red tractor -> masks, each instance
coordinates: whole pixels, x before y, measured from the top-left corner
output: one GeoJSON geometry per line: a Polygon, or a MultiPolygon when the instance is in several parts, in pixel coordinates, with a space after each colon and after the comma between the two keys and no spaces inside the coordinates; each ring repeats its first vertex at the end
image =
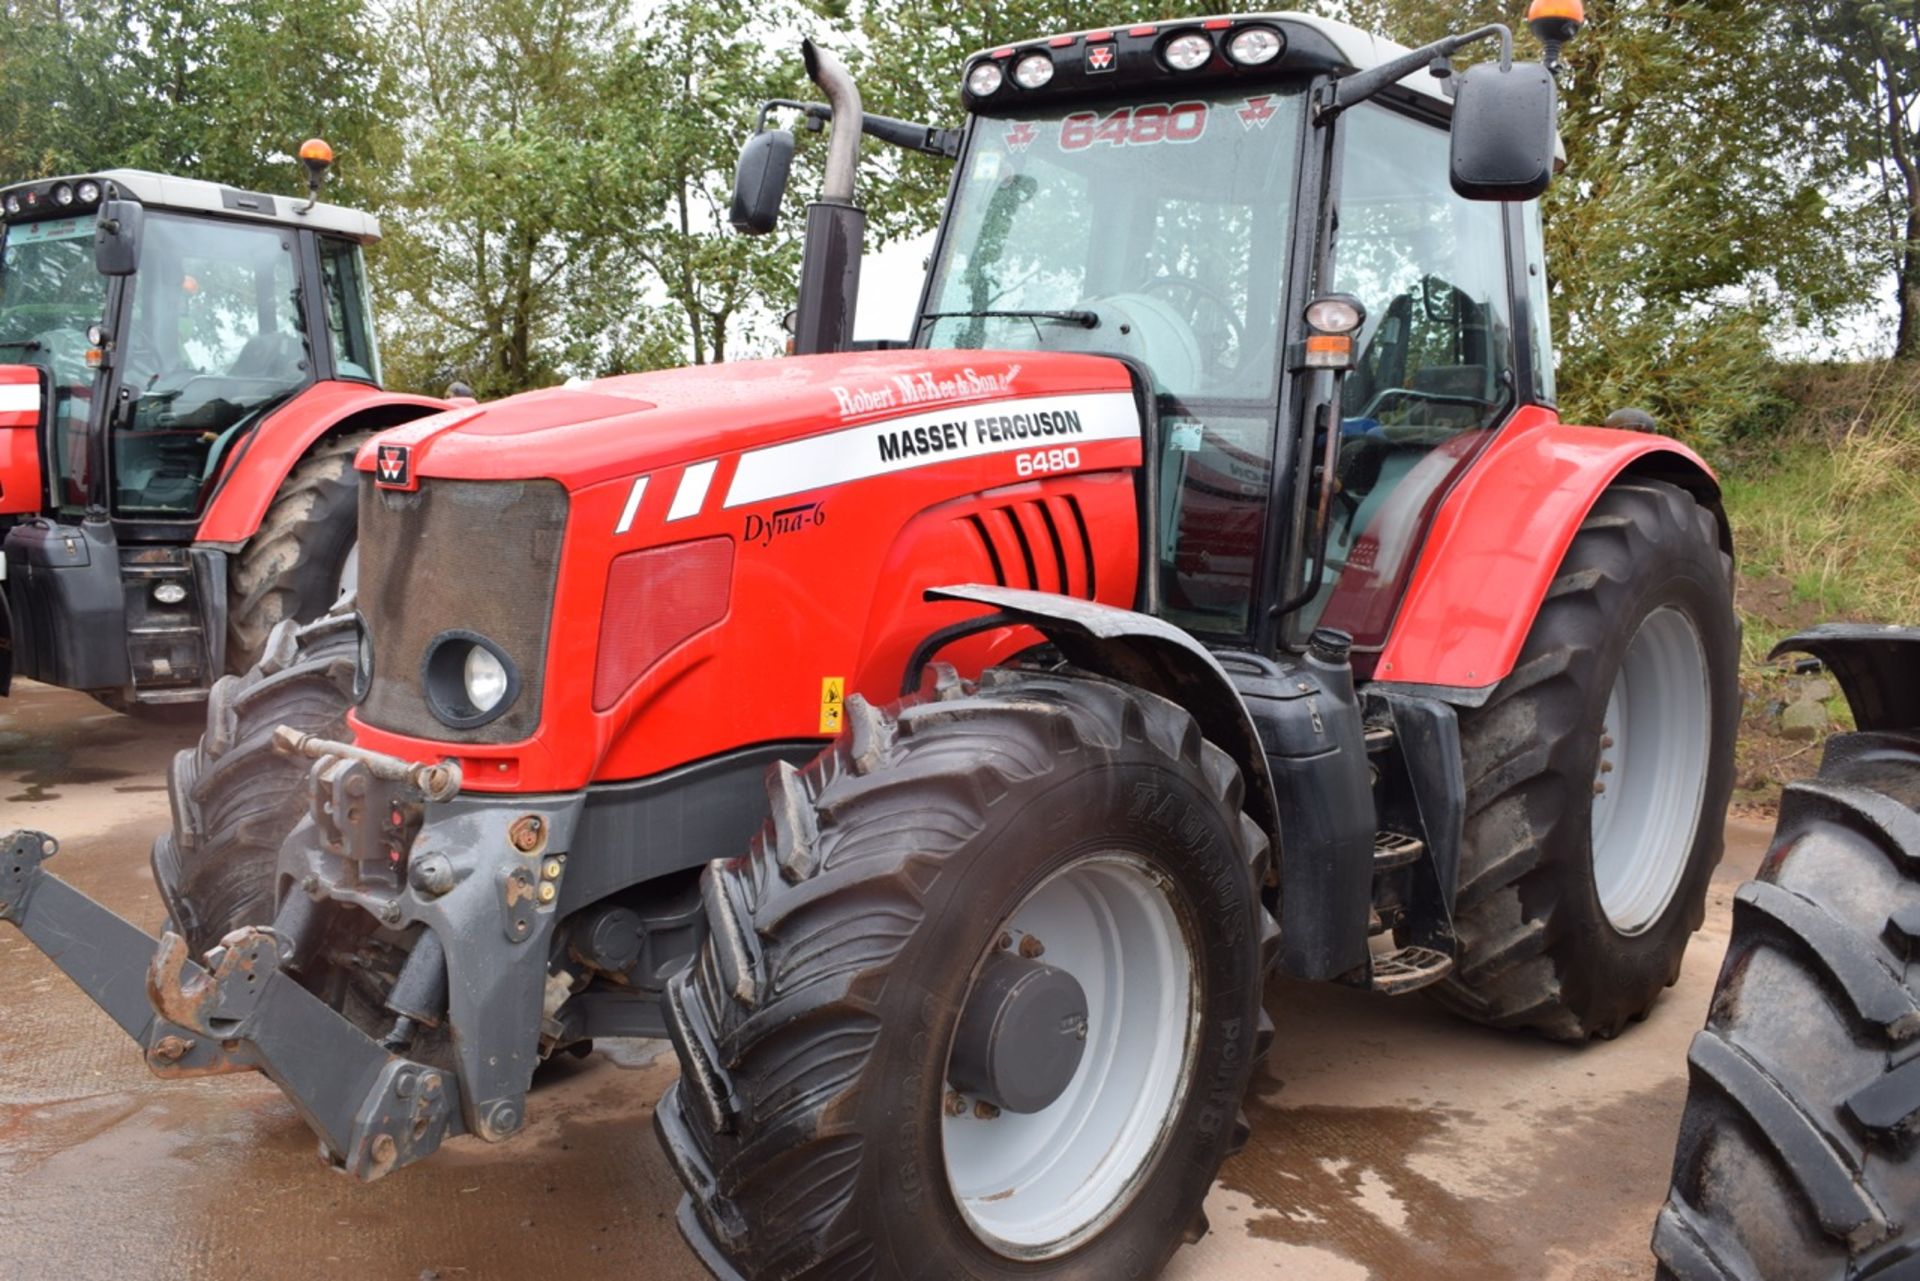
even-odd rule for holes
{"type": "MultiPolygon", "coordinates": [[[[1720,849],[1737,703],[1729,541],[1714,479],[1694,454],[1660,435],[1563,425],[1554,409],[1538,207],[1555,156],[1553,78],[1490,26],[1408,52],[1339,23],[1278,13],[1045,35],[967,59],[960,131],[870,116],[836,60],[807,46],[833,129],[824,196],[810,206],[794,358],[612,378],[419,419],[362,450],[359,592],[323,622],[276,632],[258,669],[214,688],[205,740],[172,771],[175,823],[154,854],[173,925],[158,944],[42,871],[52,838],[21,832],[0,864],[0,908],[133,1034],[164,1077],[259,1069],[283,1085],[341,1169],[376,1179],[463,1133],[496,1143],[522,1128],[536,1064],[602,1036],[671,1035],[683,1068],[656,1125],[687,1192],[680,1225],[716,1274],[748,1278],[1148,1276],[1205,1227],[1201,1204],[1220,1164],[1247,1136],[1240,1103],[1274,1036],[1261,995],[1272,972],[1395,993],[1423,990],[1474,1020],[1577,1040],[1620,1032],[1675,979],[1720,849]],[[861,133],[958,159],[914,333],[865,352],[849,342],[862,219],[852,193],[861,133]],[[1454,51],[1496,37],[1500,54],[1455,75],[1454,51]]],[[[743,151],[734,221],[761,230],[776,220],[794,136],[763,130],[743,151]]],[[[1549,60],[1577,23],[1563,0],[1543,0],[1549,60]]]]}
{"type": "Polygon", "coordinates": [[[301,148],[313,192],[305,202],[208,182],[121,169],[0,188],[0,639],[0,696],[15,675],[84,691],[130,711],[201,701],[220,675],[252,667],[277,621],[316,618],[355,577],[356,451],[375,431],[448,408],[447,403],[382,391],[362,249],[380,238],[375,218],[314,199],[332,151],[317,139],[301,148]]]}

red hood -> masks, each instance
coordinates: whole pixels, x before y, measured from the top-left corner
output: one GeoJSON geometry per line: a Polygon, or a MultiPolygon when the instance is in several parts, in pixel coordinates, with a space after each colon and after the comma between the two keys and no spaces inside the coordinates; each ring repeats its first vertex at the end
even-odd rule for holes
{"type": "MultiPolygon", "coordinates": [[[[380,443],[411,445],[414,476],[462,479],[552,478],[575,490],[645,468],[728,453],[859,423],[990,400],[1131,389],[1127,368],[1116,359],[1065,353],[906,350],[775,359],[691,367],[609,378],[583,385],[538,391],[416,420],[381,435],[380,443]]],[[[374,447],[370,442],[357,457],[361,471],[374,469],[374,447]]]]}

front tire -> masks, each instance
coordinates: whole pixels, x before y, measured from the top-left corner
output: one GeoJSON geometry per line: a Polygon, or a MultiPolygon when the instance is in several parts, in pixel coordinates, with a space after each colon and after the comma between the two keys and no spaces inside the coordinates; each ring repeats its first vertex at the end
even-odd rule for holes
{"type": "Polygon", "coordinates": [[[1494,1026],[1532,1028],[1563,1041],[1612,1036],[1643,1015],[1678,976],[1687,941],[1703,920],[1707,882],[1724,848],[1720,822],[1731,792],[1738,713],[1738,627],[1731,601],[1731,559],[1720,550],[1717,521],[1685,491],[1659,481],[1616,483],[1601,496],[1572,541],[1512,671],[1485,705],[1460,716],[1468,804],[1455,921],[1460,944],[1457,970],[1431,994],[1457,1013],[1494,1026]]]}
{"type": "Polygon", "coordinates": [[[1920,1062],[1913,1053],[1920,1024],[1920,778],[1920,732],[1851,734],[1831,740],[1818,778],[1785,789],[1773,844],[1757,878],[1736,893],[1730,943],[1704,1026],[1689,1048],[1690,1087],[1675,1154],[1672,1188],[1652,1235],[1663,1278],[1685,1281],[1849,1281],[1912,1276],[1920,1242],[1913,1219],[1920,1209],[1920,1062]]]}
{"type": "Polygon", "coordinates": [[[270,924],[274,914],[274,882],[282,842],[307,811],[309,762],[276,751],[271,734],[279,724],[335,740],[345,736],[358,644],[358,627],[351,616],[329,616],[300,628],[285,622],[270,636],[262,661],[242,676],[225,676],[214,685],[205,708],[207,728],[196,747],[177,753],[168,776],[173,826],[154,842],[152,865],[173,928],[187,939],[193,957],[202,956],[235,927],[270,924]]]}
{"type": "Polygon", "coordinates": [[[695,963],[669,987],[669,1021],[684,1073],[656,1110],[656,1126],[688,1193],[679,1221],[708,1264],[748,1278],[943,1277],[1104,1278],[1155,1273],[1180,1243],[1205,1230],[1200,1207],[1220,1163],[1246,1134],[1239,1103],[1271,1036],[1259,998],[1278,932],[1258,897],[1268,855],[1264,835],[1240,812],[1240,775],[1181,708],[1138,690],[1069,675],[992,672],[979,688],[882,712],[850,699],[847,734],[807,770],[777,769],[768,780],[773,819],[745,858],[715,864],[702,881],[713,931],[695,963]],[[996,1110],[954,1086],[962,1011],[972,1010],[984,966],[1009,955],[1057,960],[1086,990],[1085,1051],[1065,1091],[1032,1111],[996,1110]],[[1122,937],[1164,965],[1115,958],[1122,937]],[[1090,1086],[1138,1070],[1107,1095],[1090,1086]]]}

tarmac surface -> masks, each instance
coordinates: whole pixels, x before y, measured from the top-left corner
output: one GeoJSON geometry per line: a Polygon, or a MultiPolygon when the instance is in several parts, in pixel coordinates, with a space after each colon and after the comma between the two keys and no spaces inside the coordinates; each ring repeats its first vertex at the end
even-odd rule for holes
{"type": "MultiPolygon", "coordinates": [[[[0,926],[0,1279],[351,1277],[408,1281],[540,1276],[704,1278],[673,1225],[679,1189],[651,1133],[651,1107],[676,1074],[672,1053],[658,1042],[604,1043],[589,1059],[555,1064],[535,1090],[527,1131],[500,1147],[458,1138],[429,1160],[367,1187],[320,1166],[314,1138],[276,1088],[256,1076],[162,1083],[148,1074],[129,1040],[11,927],[0,926]]],[[[1685,1092],[1685,1047],[1701,1022],[1726,941],[1732,891],[1764,855],[1768,828],[1735,819],[1702,932],[1695,937],[1680,980],[1645,1021],[1611,1042],[1575,1049],[1465,1025],[1424,1001],[1276,980],[1266,998],[1280,1032],[1254,1104],[1251,1143],[1225,1167],[1207,1205],[1213,1233],[1175,1258],[1169,1281],[1256,1278],[1320,1281],[1588,1281],[1652,1276],[1648,1235],[1665,1191],[1685,1092]]],[[[164,772],[174,750],[192,743],[198,726],[147,727],[75,695],[27,683],[0,705],[0,830],[40,827],[64,843],[51,869],[130,919],[153,928],[163,914],[148,871],[148,846],[167,820],[164,772]]]]}

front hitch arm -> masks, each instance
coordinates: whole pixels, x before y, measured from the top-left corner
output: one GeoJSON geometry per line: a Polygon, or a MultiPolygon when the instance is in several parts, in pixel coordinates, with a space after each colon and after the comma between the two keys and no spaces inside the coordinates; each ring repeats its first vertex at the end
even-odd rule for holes
{"type": "Polygon", "coordinates": [[[209,957],[211,970],[191,961],[185,940],[168,930],[158,941],[42,868],[59,845],[43,832],[19,831],[0,839],[0,919],[14,924],[142,1047],[151,1070],[165,1078],[259,1070],[282,1088],[324,1144],[332,1162],[367,1182],[432,1153],[446,1137],[463,1132],[457,1082],[450,1073],[388,1052],[286,974],[280,940],[271,928],[250,927],[234,932],[209,957]]]}

